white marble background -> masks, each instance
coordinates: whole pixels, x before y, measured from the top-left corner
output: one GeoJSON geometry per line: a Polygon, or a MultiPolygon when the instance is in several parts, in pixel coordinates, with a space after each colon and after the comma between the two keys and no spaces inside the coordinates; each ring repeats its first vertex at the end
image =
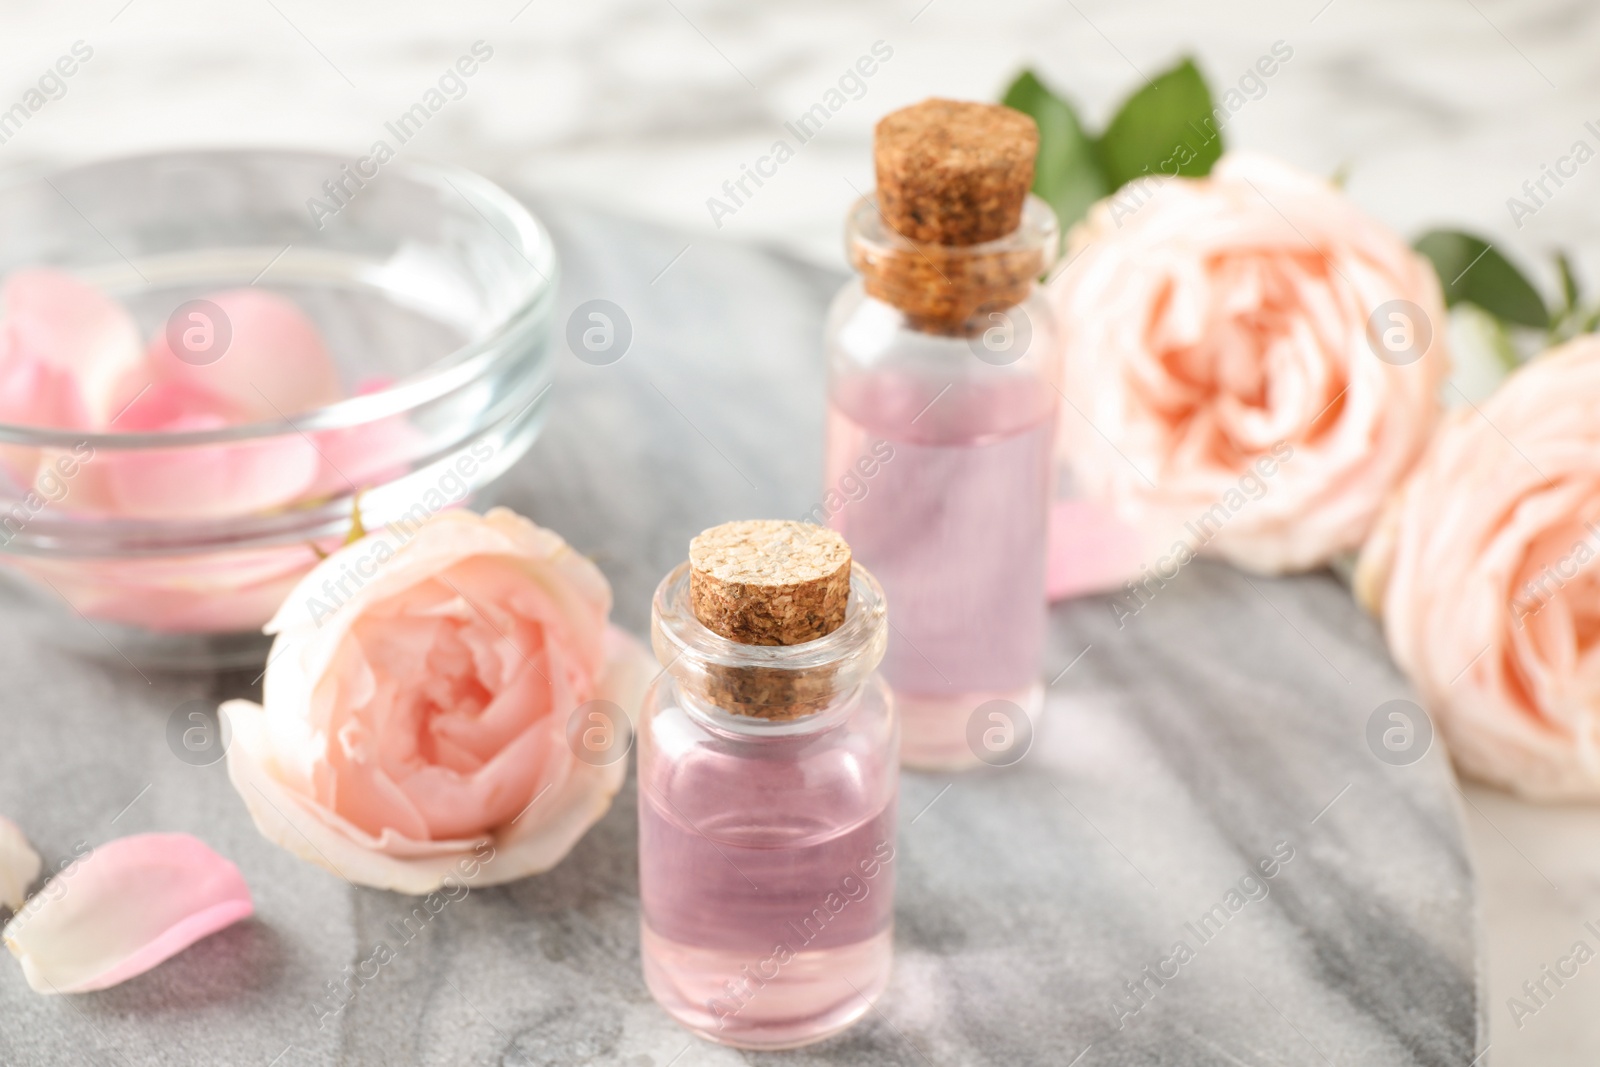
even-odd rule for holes
{"type": "MultiPolygon", "coordinates": [[[[0,169],[168,146],[281,143],[359,155],[476,40],[490,44],[494,56],[402,152],[471,166],[524,190],[581,199],[609,210],[717,238],[766,243],[838,265],[840,216],[857,189],[870,185],[869,128],[881,113],[931,93],[992,99],[1023,63],[1072,95],[1094,127],[1146,75],[1191,51],[1216,86],[1232,82],[1277,40],[1295,55],[1227,128],[1231,144],[1270,151],[1315,171],[1349,167],[1349,194],[1405,234],[1435,223],[1469,224],[1552,283],[1546,254],[1558,244],[1574,249],[1581,275],[1600,288],[1600,227],[1594,210],[1600,163],[1587,167],[1519,230],[1505,201],[1571,145],[1600,114],[1600,7],[1591,0],[1230,0],[1199,4],[1121,0],[785,0],[769,3],[693,0],[531,0],[314,3],[310,0],[95,0],[85,3],[8,0],[0,10],[0,111],[8,107],[80,39],[94,55],[0,150],[0,169]],[[880,39],[894,50],[861,99],[850,103],[734,216],[715,227],[705,202],[880,39]]],[[[1600,920],[1600,810],[1538,808],[1469,786],[1463,811],[1480,870],[1492,1040],[1488,1063],[1552,1067],[1600,1060],[1600,964],[1584,968],[1539,1015],[1514,1026],[1505,999],[1569,949],[1585,920],[1600,920]]]]}

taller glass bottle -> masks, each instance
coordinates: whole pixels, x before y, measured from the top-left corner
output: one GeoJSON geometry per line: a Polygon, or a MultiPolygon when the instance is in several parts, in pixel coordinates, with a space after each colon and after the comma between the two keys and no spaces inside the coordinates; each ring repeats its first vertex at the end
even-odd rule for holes
{"type": "MultiPolygon", "coordinates": [[[[1003,699],[1033,716],[1042,701],[1041,664],[1046,616],[1045,573],[1053,443],[1060,395],[1058,330],[1036,282],[1056,260],[1059,234],[1054,212],[1039,198],[1027,194],[1013,229],[992,239],[966,244],[913,241],[873,194],[855,203],[847,222],[847,252],[860,275],[835,298],[826,325],[828,371],[827,482],[845,501],[828,519],[882,584],[894,614],[884,671],[901,717],[903,763],[914,766],[954,768],[977,760],[968,725],[981,705],[1003,699]]],[[[938,233],[938,205],[913,217],[938,233]]],[[[884,183],[883,126],[879,126],[879,179],[884,183]]],[[[1032,179],[1030,155],[1022,188],[1032,179]]]]}
{"type": "Polygon", "coordinates": [[[859,1020],[887,984],[891,964],[898,775],[896,719],[889,690],[875,671],[886,645],[886,609],[881,589],[864,567],[847,563],[848,602],[838,627],[813,640],[787,644],[751,644],[729,639],[702,622],[691,604],[692,563],[684,563],[662,581],[652,605],[652,644],[664,670],[644,699],[637,735],[642,962],[646,982],[656,1000],[679,1022],[709,1040],[750,1049],[790,1048],[823,1039],[859,1020]]]}

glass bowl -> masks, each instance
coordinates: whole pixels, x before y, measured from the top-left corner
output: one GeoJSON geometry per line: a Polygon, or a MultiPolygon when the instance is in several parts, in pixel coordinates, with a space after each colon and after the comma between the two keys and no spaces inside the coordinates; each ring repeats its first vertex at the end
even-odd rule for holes
{"type": "Polygon", "coordinates": [[[98,287],[130,310],[144,339],[159,335],[186,303],[228,290],[255,288],[289,299],[320,329],[347,399],[256,423],[173,433],[91,433],[0,423],[0,593],[12,618],[60,644],[141,667],[196,669],[261,664],[268,641],[259,631],[302,575],[347,538],[357,513],[367,530],[388,527],[402,540],[430,515],[480,496],[531,444],[546,414],[553,371],[550,342],[558,263],[547,230],[513,198],[483,178],[455,168],[389,162],[354,173],[349,162],[333,155],[288,150],[221,150],[160,153],[99,162],[0,184],[0,277],[20,268],[58,268],[98,287]],[[134,489],[153,484],[163,487],[155,496],[134,489]]]}

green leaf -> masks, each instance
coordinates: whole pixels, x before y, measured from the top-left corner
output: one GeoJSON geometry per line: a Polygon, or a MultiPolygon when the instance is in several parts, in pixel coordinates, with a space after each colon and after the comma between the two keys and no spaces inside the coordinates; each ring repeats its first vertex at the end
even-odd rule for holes
{"type": "Polygon", "coordinates": [[[1561,284],[1564,303],[1563,314],[1567,314],[1576,309],[1579,301],[1579,292],[1571,262],[1565,251],[1558,251],[1555,257],[1561,284]]]}
{"type": "Polygon", "coordinates": [[[1482,239],[1462,232],[1435,230],[1424,234],[1413,246],[1431,261],[1440,278],[1447,305],[1469,302],[1506,322],[1544,329],[1550,328],[1551,315],[1539,293],[1514,265],[1482,239]]]}
{"type": "Polygon", "coordinates": [[[1112,190],[1141,175],[1177,174],[1194,177],[1207,175],[1224,150],[1222,135],[1215,123],[1211,93],[1193,61],[1186,58],[1129,97],[1113,118],[1097,144],[1100,163],[1112,190]]]}
{"type": "Polygon", "coordinates": [[[1109,190],[1096,155],[1093,142],[1087,135],[1070,103],[1053,93],[1029,70],[1024,70],[1006,91],[1002,103],[1032,117],[1039,127],[1040,143],[1032,190],[1052,206],[1063,231],[1079,220],[1091,204],[1103,197],[1109,190]]]}

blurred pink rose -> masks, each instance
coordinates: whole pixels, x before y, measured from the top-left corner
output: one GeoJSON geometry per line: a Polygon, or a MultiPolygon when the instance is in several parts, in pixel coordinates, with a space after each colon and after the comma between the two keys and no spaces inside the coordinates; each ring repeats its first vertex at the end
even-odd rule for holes
{"type": "Polygon", "coordinates": [[[1416,469],[1391,502],[1359,561],[1356,593],[1370,608],[1381,613],[1390,649],[1423,698],[1456,763],[1466,773],[1535,799],[1600,799],[1600,569],[1600,425],[1600,338],[1585,335],[1517,370],[1479,409],[1459,408],[1444,423],[1416,469]]]}
{"type": "Polygon", "coordinates": [[[1361,543],[1387,493],[1414,462],[1438,416],[1437,392],[1448,371],[1441,292],[1431,265],[1326,182],[1265,158],[1235,153],[1223,159],[1209,178],[1135,182],[1099,204],[1072,234],[1067,266],[1049,287],[1066,336],[1066,396],[1060,440],[1081,488],[1141,534],[1145,556],[1180,544],[1264,574],[1312,568],[1361,543]]]}
{"type": "Polygon", "coordinates": [[[335,553],[305,577],[267,628],[277,634],[265,678],[264,705],[235,700],[223,706],[233,732],[228,755],[229,775],[262,832],[278,844],[355,882],[420,895],[454,881],[497,884],[549,869],[606,812],[626,773],[625,746],[604,759],[579,759],[567,736],[573,712],[592,700],[611,700],[631,718],[654,665],[638,643],[606,625],[612,596],[602,573],[555,534],[501,508],[484,515],[447,510],[404,538],[395,530],[373,534],[335,553]]]}

